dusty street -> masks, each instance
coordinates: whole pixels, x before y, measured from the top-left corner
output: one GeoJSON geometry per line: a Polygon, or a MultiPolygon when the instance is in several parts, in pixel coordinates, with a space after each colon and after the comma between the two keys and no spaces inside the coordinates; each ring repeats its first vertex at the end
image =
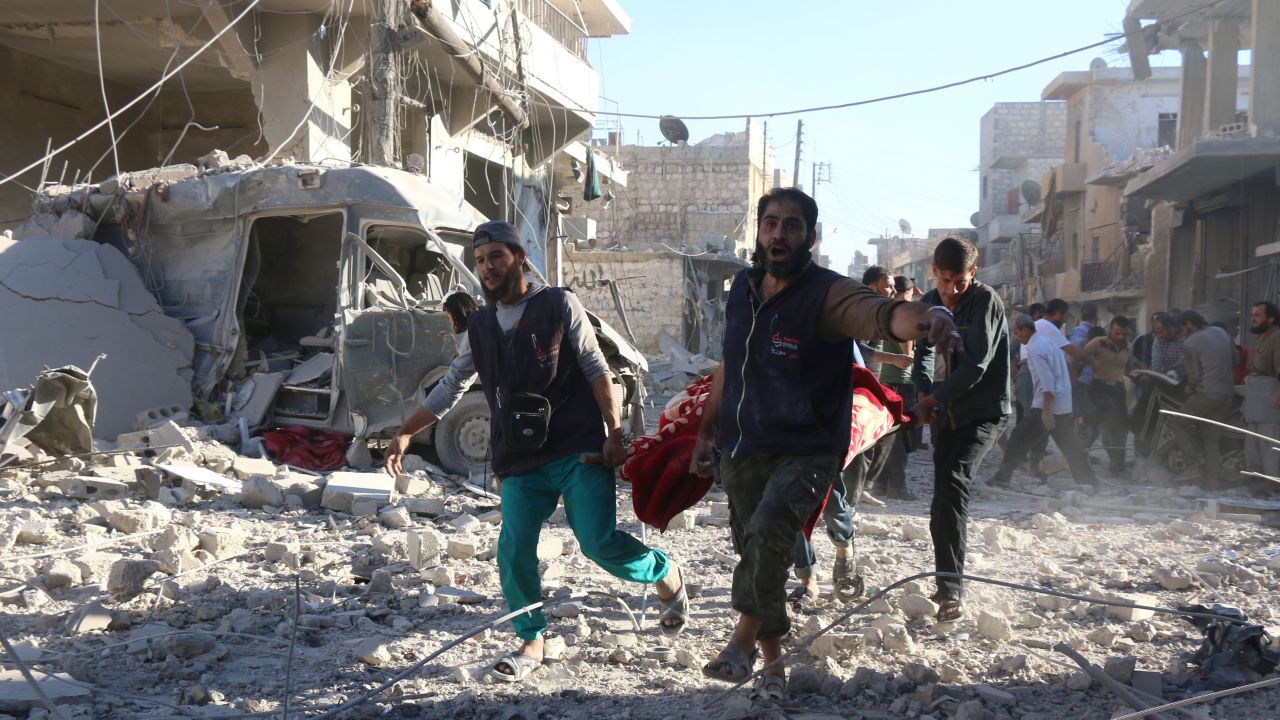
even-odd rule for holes
{"type": "MultiPolygon", "coordinates": [[[[166,463],[190,461],[248,479],[240,495],[163,486],[150,501],[132,463],[161,464],[126,453],[3,473],[3,633],[37,674],[54,673],[69,682],[42,682],[66,718],[211,717],[279,716],[286,696],[294,716],[316,717],[371,690],[461,635],[505,614],[492,555],[498,532],[495,503],[417,465],[393,501],[362,517],[317,507],[316,478],[283,472],[266,482],[263,461],[248,461],[183,429],[194,451],[164,450],[166,463]],[[127,499],[82,500],[89,475],[126,480],[127,499]]],[[[691,629],[665,650],[651,609],[640,619],[644,589],[618,583],[579,555],[562,517],[554,519],[539,546],[551,623],[549,653],[558,657],[519,687],[486,680],[487,665],[514,646],[504,622],[423,664],[374,700],[356,705],[343,716],[543,718],[805,717],[1108,718],[1123,705],[1051,647],[1063,640],[1115,677],[1173,700],[1188,695],[1198,680],[1186,660],[1200,643],[1201,632],[1182,620],[971,583],[966,618],[949,628],[932,625],[931,582],[909,583],[806,647],[801,642],[848,609],[827,599],[799,614],[789,641],[792,697],[781,706],[752,705],[746,689],[722,697],[727,686],[703,679],[698,670],[726,641],[733,621],[727,594],[734,559],[723,494],[714,493],[651,542],[672,552],[698,590],[691,629]],[[644,625],[638,633],[617,601],[630,605],[644,625]]],[[[1193,489],[1111,488],[1091,499],[1073,492],[1061,472],[1046,485],[1015,477],[1020,496],[979,494],[972,510],[970,572],[975,575],[1163,606],[1217,601],[1238,607],[1262,625],[1280,625],[1280,535],[1259,522],[1208,518],[1197,510],[1193,489]]],[[[870,586],[879,588],[933,566],[925,500],[861,508],[857,550],[870,586]]],[[[1280,690],[1269,688],[1220,701],[1203,718],[1272,718],[1280,690]]],[[[14,668],[0,682],[0,711],[17,717],[50,718],[14,668]]],[[[927,499],[928,457],[921,451],[910,457],[911,489],[927,499]]],[[[825,589],[829,589],[831,545],[816,541],[825,589]]],[[[640,533],[623,494],[622,527],[640,533]]]]}

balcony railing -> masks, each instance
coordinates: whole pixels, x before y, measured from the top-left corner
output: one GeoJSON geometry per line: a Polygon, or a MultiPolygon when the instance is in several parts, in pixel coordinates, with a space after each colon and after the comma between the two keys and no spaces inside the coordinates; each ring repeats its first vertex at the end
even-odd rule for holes
{"type": "Polygon", "coordinates": [[[1081,291],[1086,292],[1104,290],[1114,285],[1118,279],[1119,265],[1118,260],[1104,260],[1106,261],[1087,262],[1081,263],[1081,291]]]}
{"type": "Polygon", "coordinates": [[[583,62],[587,62],[587,32],[577,22],[567,16],[547,0],[517,0],[517,6],[522,14],[555,39],[583,62]]]}

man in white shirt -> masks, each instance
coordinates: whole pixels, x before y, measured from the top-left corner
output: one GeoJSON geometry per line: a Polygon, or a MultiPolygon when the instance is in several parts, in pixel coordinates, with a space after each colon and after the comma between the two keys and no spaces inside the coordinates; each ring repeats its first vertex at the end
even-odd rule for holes
{"type": "Polygon", "coordinates": [[[1073,478],[1077,484],[1097,487],[1097,480],[1075,434],[1072,413],[1071,381],[1064,353],[1057,342],[1060,332],[1054,337],[1049,331],[1041,332],[1038,327],[1046,320],[1034,321],[1027,315],[1020,315],[1014,321],[1013,334],[1025,349],[1033,384],[1032,410],[1024,422],[1016,427],[1007,445],[1000,467],[987,483],[994,486],[1007,486],[1014,470],[1046,433],[1051,436],[1067,460],[1073,478]]]}

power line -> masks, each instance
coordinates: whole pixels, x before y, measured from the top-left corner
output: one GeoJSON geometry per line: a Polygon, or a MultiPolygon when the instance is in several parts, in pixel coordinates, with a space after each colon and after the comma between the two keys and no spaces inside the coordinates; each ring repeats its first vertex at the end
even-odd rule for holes
{"type": "Polygon", "coordinates": [[[68,142],[48,152],[41,158],[32,162],[21,169],[0,179],[0,186],[9,183],[19,176],[45,163],[108,124],[124,112],[137,104],[183,69],[246,16],[259,4],[262,0],[250,0],[249,4],[233,19],[217,32],[190,56],[177,66],[163,75],[157,82],[130,101],[109,114],[106,118],[68,142]]]}
{"type": "MultiPolygon", "coordinates": [[[[675,115],[683,120],[722,120],[777,117],[851,108],[933,93],[999,77],[1064,58],[1148,32],[1155,28],[1174,23],[1184,18],[1214,8],[1227,0],[1215,0],[1180,14],[1127,33],[1123,33],[1089,44],[1002,70],[930,87],[850,102],[779,111],[714,115],[675,115]]],[[[653,114],[615,112],[608,114],[621,117],[657,120],[672,113],[653,114]]],[[[532,103],[552,107],[551,103],[530,99],[532,103]]],[[[591,113],[588,109],[578,106],[581,111],[591,113]]]]}

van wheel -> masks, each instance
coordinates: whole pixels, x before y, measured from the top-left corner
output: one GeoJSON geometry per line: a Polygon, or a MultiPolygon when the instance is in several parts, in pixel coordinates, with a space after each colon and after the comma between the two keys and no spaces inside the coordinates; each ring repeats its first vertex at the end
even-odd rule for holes
{"type": "Polygon", "coordinates": [[[484,474],[490,467],[490,409],[482,393],[472,392],[464,395],[460,400],[440,421],[435,431],[434,440],[436,451],[445,470],[470,478],[473,474],[484,474]]]}

